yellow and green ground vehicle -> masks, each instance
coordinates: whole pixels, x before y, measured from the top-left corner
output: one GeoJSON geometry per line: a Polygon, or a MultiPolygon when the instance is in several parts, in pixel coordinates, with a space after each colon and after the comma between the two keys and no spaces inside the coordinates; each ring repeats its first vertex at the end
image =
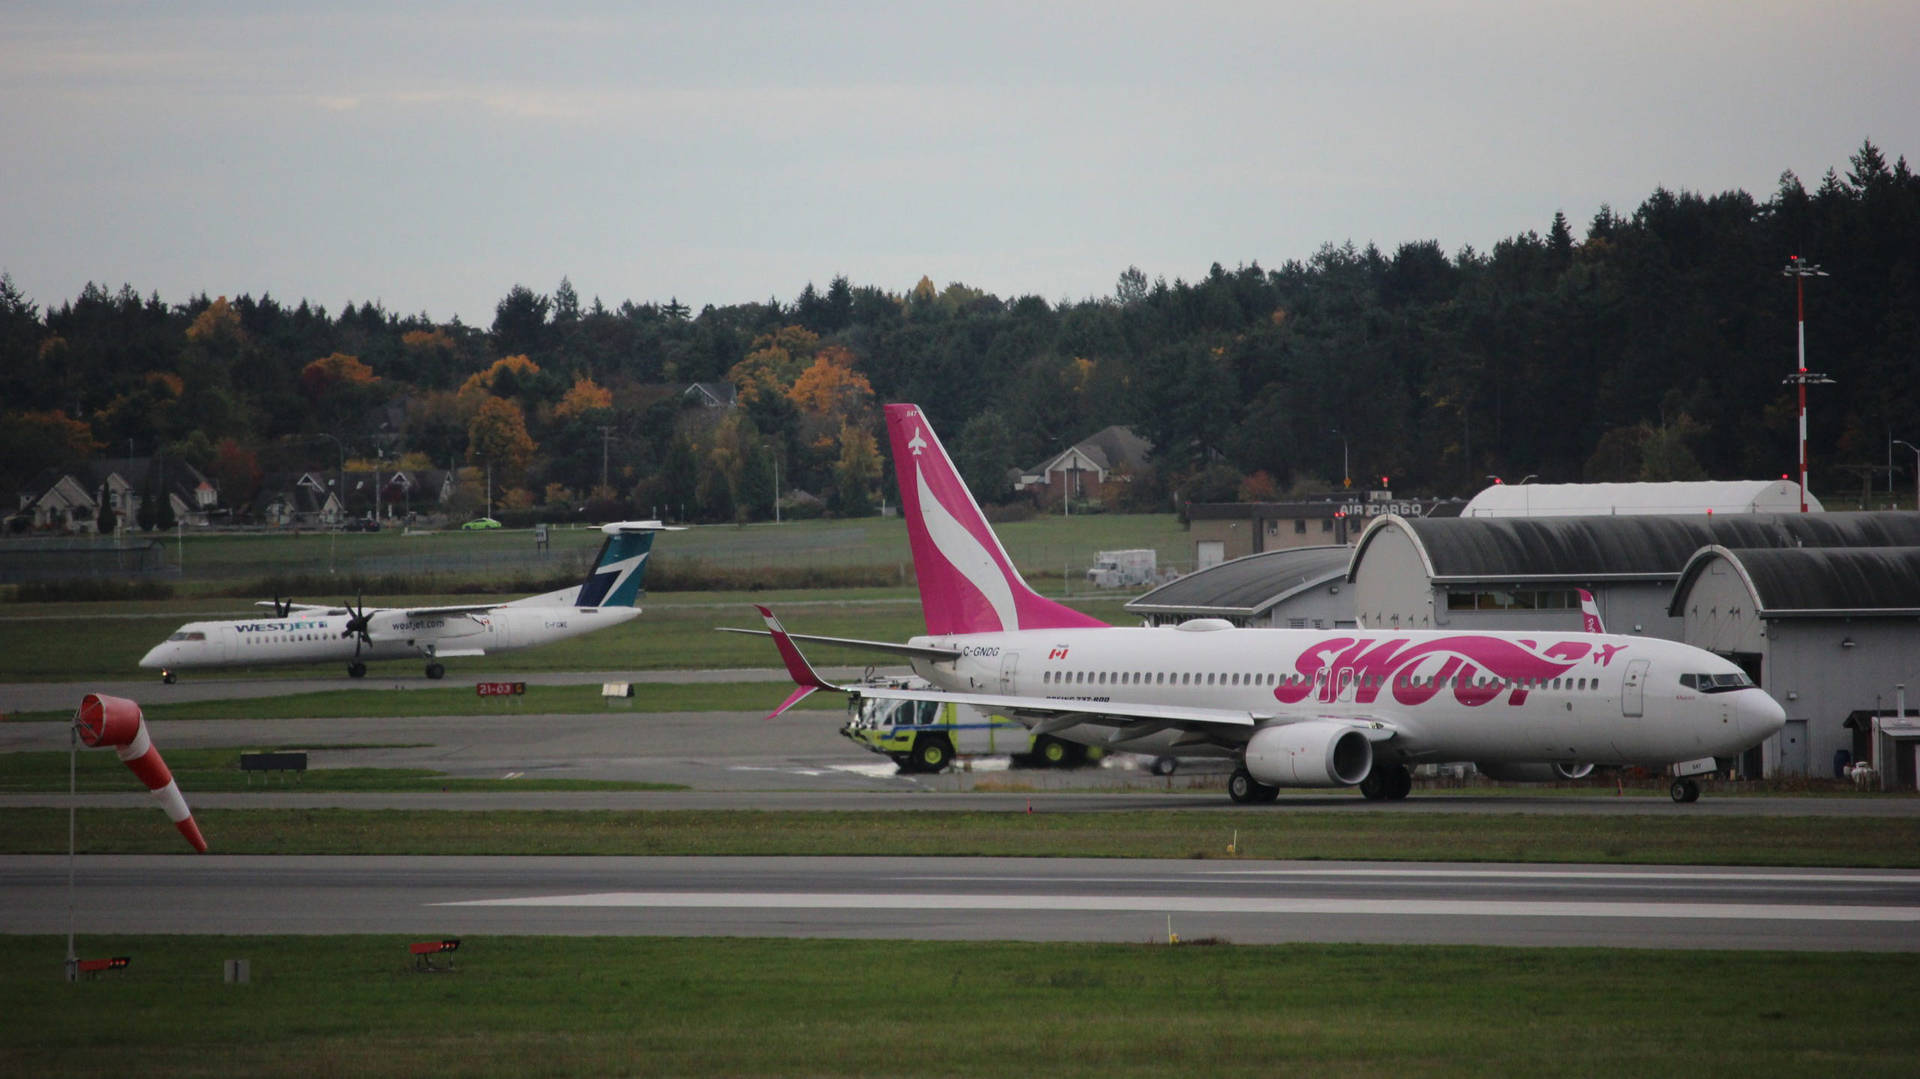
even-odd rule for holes
{"type": "MultiPolygon", "coordinates": [[[[890,757],[905,772],[937,772],[947,767],[957,756],[1008,756],[1014,765],[1036,767],[1075,767],[1099,760],[1101,750],[1043,735],[1036,736],[1018,722],[967,706],[938,702],[879,700],[857,697],[849,704],[849,718],[841,733],[874,752],[890,757]]],[[[899,688],[926,688],[926,684],[902,680],[899,688]]]]}

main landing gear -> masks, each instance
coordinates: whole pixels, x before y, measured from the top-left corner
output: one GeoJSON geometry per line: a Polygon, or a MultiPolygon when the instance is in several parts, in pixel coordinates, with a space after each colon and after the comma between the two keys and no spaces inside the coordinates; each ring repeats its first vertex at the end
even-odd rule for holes
{"type": "Polygon", "coordinates": [[[435,660],[427,664],[425,668],[425,674],[428,679],[433,680],[438,680],[443,678],[445,673],[445,669],[443,665],[435,660]]]}
{"type": "Polygon", "coordinates": [[[1359,785],[1359,789],[1366,800],[1402,800],[1410,793],[1412,782],[1411,772],[1403,765],[1395,765],[1382,768],[1372,768],[1359,785]]]}
{"type": "Polygon", "coordinates": [[[1690,778],[1675,778],[1669,788],[1670,796],[1675,803],[1690,803],[1697,802],[1700,796],[1700,789],[1696,781],[1690,778]]]}
{"type": "Polygon", "coordinates": [[[350,677],[355,679],[359,679],[364,677],[367,671],[366,665],[362,662],[355,660],[348,665],[347,672],[350,677]]]}
{"type": "Polygon", "coordinates": [[[1238,766],[1230,776],[1227,787],[1230,799],[1237,804],[1261,804],[1275,802],[1279,793],[1279,787],[1261,783],[1253,778],[1244,766],[1238,766]]]}

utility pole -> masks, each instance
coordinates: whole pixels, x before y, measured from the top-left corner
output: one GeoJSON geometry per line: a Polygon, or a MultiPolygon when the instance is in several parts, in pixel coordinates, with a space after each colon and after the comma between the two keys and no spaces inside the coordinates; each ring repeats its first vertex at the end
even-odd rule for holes
{"type": "Polygon", "coordinates": [[[1810,373],[1807,368],[1805,350],[1804,282],[1807,277],[1824,277],[1831,276],[1816,265],[1804,262],[1796,255],[1791,255],[1787,266],[1781,271],[1783,276],[1791,276],[1796,280],[1798,369],[1782,383],[1798,385],[1799,462],[1799,491],[1800,513],[1807,513],[1808,435],[1806,408],[1806,385],[1811,384],[1833,384],[1834,380],[1821,373],[1810,373]]]}

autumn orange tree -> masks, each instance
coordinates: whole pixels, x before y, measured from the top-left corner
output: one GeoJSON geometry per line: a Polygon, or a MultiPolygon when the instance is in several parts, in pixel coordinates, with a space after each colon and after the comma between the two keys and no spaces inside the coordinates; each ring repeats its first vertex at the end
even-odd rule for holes
{"type": "Polygon", "coordinates": [[[785,396],[820,347],[819,335],[799,326],[786,326],[771,334],[763,334],[754,339],[747,354],[728,371],[728,379],[733,384],[742,403],[751,405],[760,395],[785,396]]]}
{"type": "Polygon", "coordinates": [[[554,407],[553,414],[556,419],[563,420],[571,419],[591,411],[612,409],[613,399],[610,391],[600,386],[589,376],[581,375],[576,378],[572,386],[554,407]]]}
{"type": "Polygon", "coordinates": [[[467,458],[471,463],[492,464],[497,482],[517,484],[523,480],[538,447],[528,432],[523,411],[516,402],[488,395],[480,401],[468,426],[468,442],[467,458]]]}

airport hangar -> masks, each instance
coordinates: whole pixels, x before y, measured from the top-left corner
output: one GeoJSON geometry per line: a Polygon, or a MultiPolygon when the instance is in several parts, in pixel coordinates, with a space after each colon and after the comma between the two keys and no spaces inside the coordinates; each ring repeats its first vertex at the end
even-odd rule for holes
{"type": "Polygon", "coordinates": [[[1685,641],[1732,658],[1785,707],[1788,727],[1737,763],[1745,776],[1828,775],[1843,760],[1869,760],[1892,788],[1913,789],[1920,774],[1920,720],[1895,713],[1899,684],[1920,690],[1920,512],[1775,514],[1783,486],[1798,507],[1792,484],[1551,485],[1521,496],[1552,517],[1498,511],[1519,486],[1503,487],[1488,512],[1473,513],[1477,497],[1458,517],[1376,517],[1355,545],[1281,549],[1244,557],[1163,585],[1126,604],[1152,624],[1172,624],[1193,617],[1219,617],[1243,626],[1356,627],[1360,611],[1369,627],[1553,630],[1578,625],[1578,588],[1593,592],[1609,631],[1685,641]],[[1582,503],[1570,487],[1588,488],[1582,503]]]}

